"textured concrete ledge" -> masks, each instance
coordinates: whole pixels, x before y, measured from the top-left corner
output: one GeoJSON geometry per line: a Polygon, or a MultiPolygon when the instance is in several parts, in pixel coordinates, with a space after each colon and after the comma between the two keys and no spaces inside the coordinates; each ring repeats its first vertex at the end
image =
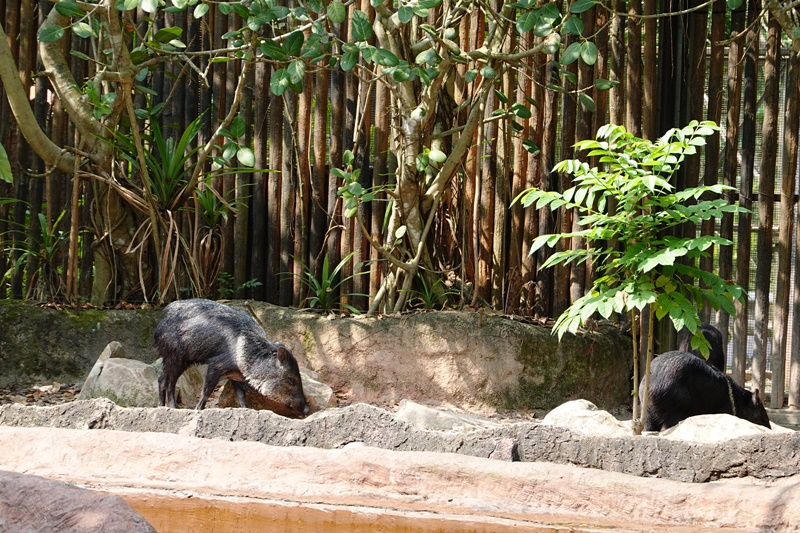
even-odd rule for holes
{"type": "Polygon", "coordinates": [[[416,429],[385,410],[364,404],[319,412],[303,420],[288,419],[269,412],[244,409],[210,409],[202,411],[162,408],[121,408],[106,399],[73,402],[51,407],[0,406],[0,426],[119,430],[129,432],[156,432],[230,441],[248,441],[277,446],[303,446],[337,450],[352,442],[387,450],[453,453],[477,457],[566,464],[645,477],[657,477],[686,482],[706,482],[712,480],[745,476],[769,480],[794,476],[800,473],[800,434],[793,432],[754,435],[711,444],[672,440],[656,437],[593,437],[581,435],[564,428],[528,422],[512,424],[497,428],[463,432],[416,429]]]}
{"type": "Polygon", "coordinates": [[[800,525],[800,482],[793,478],[767,482],[749,478],[697,484],[645,478],[566,465],[506,462],[458,455],[422,452],[397,452],[355,445],[336,450],[301,447],[276,447],[253,442],[231,442],[161,433],[135,433],[119,431],[0,427],[0,469],[37,475],[100,491],[124,495],[172,494],[174,498],[196,498],[218,500],[235,498],[242,502],[274,501],[307,505],[328,505],[351,509],[361,508],[379,516],[382,510],[403,514],[440,513],[444,516],[474,517],[476,521],[498,520],[532,529],[543,524],[581,531],[695,531],[706,528],[729,531],[788,531],[800,525]]]}

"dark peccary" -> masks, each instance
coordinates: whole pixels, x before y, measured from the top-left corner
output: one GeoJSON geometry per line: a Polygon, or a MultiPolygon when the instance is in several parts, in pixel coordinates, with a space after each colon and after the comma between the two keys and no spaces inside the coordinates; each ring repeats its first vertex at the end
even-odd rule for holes
{"type": "Polygon", "coordinates": [[[208,364],[201,397],[195,409],[201,410],[223,376],[231,381],[240,407],[246,407],[245,391],[251,389],[276,402],[285,405],[299,415],[308,412],[298,365],[290,351],[280,343],[270,341],[262,329],[249,314],[210,300],[193,299],[171,303],[165,307],[165,315],[156,328],[153,341],[163,360],[163,371],[159,379],[159,406],[168,403],[175,409],[175,385],[180,375],[192,364],[208,364]]]}
{"type": "MultiPolygon", "coordinates": [[[[686,418],[697,415],[723,413],[731,414],[757,424],[771,428],[766,410],[759,397],[758,388],[752,393],[736,384],[729,376],[687,352],[673,351],[659,355],[651,363],[651,377],[645,426],[646,431],[658,431],[670,428],[686,418]]],[[[642,382],[639,391],[641,401],[644,395],[642,382]]]]}
{"type": "Polygon", "coordinates": [[[703,324],[697,328],[709,343],[709,356],[707,360],[699,349],[691,349],[691,343],[692,335],[686,327],[678,334],[678,350],[690,353],[705,360],[708,364],[724,372],[726,371],[726,361],[723,349],[723,337],[721,332],[715,327],[709,324],[703,324]]]}

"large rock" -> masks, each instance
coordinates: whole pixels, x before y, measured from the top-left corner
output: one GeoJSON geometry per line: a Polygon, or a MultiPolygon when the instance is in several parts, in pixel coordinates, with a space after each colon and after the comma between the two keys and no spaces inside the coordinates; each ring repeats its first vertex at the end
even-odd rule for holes
{"type": "MultiPolygon", "coordinates": [[[[203,439],[166,434],[0,427],[0,468],[39,475],[114,492],[118,490],[128,501],[144,503],[158,494],[163,505],[169,503],[168,494],[172,494],[175,507],[212,509],[235,502],[241,505],[240,512],[254,514],[266,524],[269,502],[281,502],[283,509],[301,507],[329,510],[328,525],[347,510],[375,527],[402,518],[412,522],[406,530],[417,530],[412,521],[439,518],[438,531],[453,520],[473,524],[472,531],[553,531],[689,531],[725,529],[731,531],[794,531],[800,523],[800,482],[796,477],[766,483],[751,479],[727,480],[694,485],[661,479],[647,479],[566,465],[503,462],[458,455],[392,451],[355,445],[336,450],[270,446],[252,442],[229,442],[219,439],[203,439]]],[[[158,528],[167,528],[175,514],[159,522],[157,508],[142,504],[140,511],[158,528]]],[[[326,531],[322,525],[312,531],[326,531]]]]}
{"type": "MultiPolygon", "coordinates": [[[[155,529],[139,514],[119,496],[98,494],[63,482],[55,481],[38,476],[0,470],[0,531],[13,532],[105,533],[156,533],[155,529]]],[[[19,445],[20,441],[14,443],[8,441],[5,445],[20,451],[29,447],[19,445]]],[[[52,447],[59,444],[54,440],[50,440],[52,447]]],[[[4,463],[0,468],[7,468],[11,463],[4,463]]]]}
{"type": "Polygon", "coordinates": [[[605,410],[598,410],[596,406],[589,401],[580,399],[567,402],[549,412],[544,418],[542,423],[544,424],[567,428],[577,433],[590,436],[621,437],[630,436],[632,432],[631,422],[621,422],[605,410]]]}
{"type": "Polygon", "coordinates": [[[133,407],[156,407],[158,403],[158,375],[153,366],[140,361],[124,358],[124,350],[121,344],[117,342],[112,342],[105,348],[92,369],[83,386],[79,395],[78,399],[107,398],[122,406],[133,407]]]}
{"type": "MultiPolygon", "coordinates": [[[[300,311],[254,302],[250,304],[267,328],[267,335],[288,345],[302,366],[319,372],[321,379],[352,403],[363,402],[390,405],[405,399],[436,406],[452,406],[470,411],[508,409],[548,410],[568,400],[584,398],[607,410],[630,402],[631,340],[613,326],[604,326],[576,335],[566,334],[560,343],[548,327],[482,312],[436,312],[374,317],[340,317],[300,311]]],[[[118,340],[125,346],[126,357],[151,364],[158,356],[152,344],[152,333],[163,312],[159,310],[53,310],[32,305],[0,299],[0,386],[40,381],[70,383],[84,378],[107,343],[118,340]]],[[[244,307],[246,302],[231,302],[234,307],[244,307]]]]}

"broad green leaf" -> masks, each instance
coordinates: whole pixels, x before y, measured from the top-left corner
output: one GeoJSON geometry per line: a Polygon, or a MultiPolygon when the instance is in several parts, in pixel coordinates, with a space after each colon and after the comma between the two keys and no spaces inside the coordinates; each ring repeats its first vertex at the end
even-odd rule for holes
{"type": "Polygon", "coordinates": [[[520,103],[512,104],[511,108],[515,115],[523,119],[530,119],[532,116],[530,109],[526,106],[520,103]]]}
{"type": "Polygon", "coordinates": [[[575,42],[569,45],[564,52],[561,57],[561,61],[560,61],[562,65],[568,65],[576,61],[581,55],[581,43],[575,42]]]}
{"type": "Polygon", "coordinates": [[[488,79],[492,79],[496,77],[497,75],[496,71],[488,65],[484,65],[486,66],[482,67],[480,72],[483,77],[488,79]]]}
{"type": "Polygon", "coordinates": [[[144,12],[154,14],[158,9],[158,0],[140,0],[140,6],[144,12]]]}
{"type": "Polygon", "coordinates": [[[581,104],[590,112],[596,112],[596,106],[594,101],[587,93],[581,92],[578,97],[581,104]]]}
{"type": "Polygon", "coordinates": [[[12,174],[9,160],[8,155],[3,145],[0,142],[0,180],[5,182],[13,186],[13,174],[12,174]]]}
{"type": "Polygon", "coordinates": [[[577,0],[570,5],[569,10],[571,13],[576,14],[582,13],[591,9],[600,1],[598,0],[577,0]]]}
{"type": "Polygon", "coordinates": [[[326,11],[325,4],[323,0],[306,0],[305,4],[308,9],[314,13],[320,14],[326,11]]]}
{"type": "Polygon", "coordinates": [[[209,5],[205,3],[201,3],[197,5],[193,11],[194,18],[199,19],[208,13],[209,9],[209,5]]]}
{"type": "Polygon", "coordinates": [[[438,57],[435,50],[430,48],[421,52],[417,55],[415,60],[416,64],[421,65],[425,64],[434,65],[436,64],[438,57]]]}
{"type": "Polygon", "coordinates": [[[43,28],[39,33],[38,37],[40,42],[53,42],[57,41],[62,38],[65,32],[64,28],[60,26],[56,25],[51,25],[43,28]]]}
{"type": "Polygon", "coordinates": [[[379,65],[387,67],[391,67],[399,65],[399,61],[397,57],[390,51],[382,48],[377,48],[372,56],[372,60],[379,65]]]}
{"type": "Polygon", "coordinates": [[[584,25],[582,21],[579,17],[570,17],[564,24],[562,31],[564,34],[568,34],[581,35],[584,30],[584,25]]]}
{"type": "Polygon", "coordinates": [[[133,10],[139,7],[140,0],[117,0],[115,3],[115,8],[119,11],[128,11],[133,10]]]}
{"type": "Polygon", "coordinates": [[[601,78],[595,79],[595,87],[599,90],[607,90],[616,86],[621,82],[617,81],[608,80],[601,78]]]}
{"type": "Polygon", "coordinates": [[[287,59],[287,56],[284,50],[281,46],[270,39],[266,39],[260,44],[260,49],[264,56],[277,61],[283,61],[287,59]]]}
{"type": "Polygon", "coordinates": [[[343,3],[339,1],[335,1],[330,3],[327,7],[327,16],[333,23],[338,24],[342,24],[346,20],[347,14],[347,9],[343,3]]]}
{"type": "Polygon", "coordinates": [[[241,115],[237,115],[231,122],[229,129],[230,133],[230,137],[233,139],[237,139],[245,135],[246,131],[246,124],[241,115]]]}
{"type": "Polygon", "coordinates": [[[478,75],[478,71],[474,69],[471,69],[466,72],[464,76],[464,80],[466,84],[472,83],[477,77],[478,75]]]}
{"type": "Polygon", "coordinates": [[[372,37],[372,26],[368,16],[363,11],[355,10],[351,20],[351,32],[353,40],[358,41],[366,41],[372,37]]]}
{"type": "Polygon", "coordinates": [[[301,82],[305,75],[305,63],[301,60],[295,60],[290,63],[286,69],[290,79],[290,83],[296,84],[301,82]]]}
{"type": "Polygon", "coordinates": [[[84,22],[78,22],[72,26],[73,33],[79,37],[84,38],[88,38],[94,36],[94,33],[91,26],[84,22]]]}
{"type": "Polygon", "coordinates": [[[236,156],[238,161],[243,166],[251,168],[255,166],[255,156],[253,151],[248,147],[240,147],[237,152],[236,156]]]}
{"type": "Polygon", "coordinates": [[[304,34],[300,31],[294,31],[286,37],[282,44],[282,47],[287,56],[296,56],[300,54],[304,41],[304,34]]]}
{"type": "Polygon", "coordinates": [[[270,89],[274,95],[280,96],[284,94],[289,87],[290,83],[289,76],[285,69],[282,68],[275,71],[270,78],[270,89]]]}
{"type": "Polygon", "coordinates": [[[516,24],[518,32],[522,34],[526,33],[533,29],[536,25],[539,19],[538,12],[534,10],[530,10],[522,13],[518,19],[516,24]]]}
{"type": "Polygon", "coordinates": [[[79,7],[77,3],[71,0],[61,0],[55,4],[55,8],[57,12],[63,16],[68,17],[81,17],[85,14],[81,8],[79,7]]]}
{"type": "Polygon", "coordinates": [[[414,15],[414,11],[412,7],[405,6],[401,6],[397,11],[400,22],[404,24],[410,22],[414,15]]]}
{"type": "Polygon", "coordinates": [[[167,43],[174,39],[179,38],[182,34],[182,28],[178,27],[166,27],[168,28],[163,28],[157,31],[154,37],[155,41],[162,43],[167,43]]]}
{"type": "Polygon", "coordinates": [[[435,162],[439,163],[443,163],[447,160],[447,155],[443,152],[439,150],[433,149],[428,154],[430,159],[435,162]]]}
{"type": "Polygon", "coordinates": [[[347,72],[353,69],[359,60],[360,54],[360,50],[352,43],[345,43],[343,46],[343,53],[340,62],[340,66],[343,71],[347,72]]]}
{"type": "Polygon", "coordinates": [[[342,157],[343,164],[346,166],[352,166],[355,160],[354,153],[350,150],[345,150],[342,157]]]}
{"type": "Polygon", "coordinates": [[[582,60],[588,65],[593,65],[596,63],[598,56],[598,51],[594,43],[590,41],[586,41],[580,44],[580,55],[582,60]]]}

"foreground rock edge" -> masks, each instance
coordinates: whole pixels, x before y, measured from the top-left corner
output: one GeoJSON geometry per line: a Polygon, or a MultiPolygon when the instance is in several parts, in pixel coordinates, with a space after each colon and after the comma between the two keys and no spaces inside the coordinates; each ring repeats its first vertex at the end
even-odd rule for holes
{"type": "Polygon", "coordinates": [[[603,437],[583,435],[565,428],[532,422],[520,422],[501,427],[461,432],[419,430],[385,410],[365,404],[323,411],[303,420],[291,420],[270,412],[245,409],[209,409],[202,411],[162,408],[121,408],[109,400],[97,399],[44,407],[28,407],[14,404],[0,406],[0,426],[82,429],[106,429],[140,433],[153,432],[231,441],[249,441],[276,446],[300,446],[338,450],[353,442],[385,450],[448,453],[487,458],[565,464],[647,477],[657,477],[684,482],[705,482],[718,479],[748,476],[766,480],[790,477],[800,473],[800,435],[796,432],[759,434],[711,444],[672,440],[656,437],[603,437]]]}
{"type": "Polygon", "coordinates": [[[661,479],[644,479],[627,475],[538,462],[514,464],[459,455],[422,452],[393,452],[365,446],[350,446],[337,450],[296,447],[277,447],[251,442],[233,442],[161,433],[133,433],[118,431],[84,431],[71,429],[0,427],[0,447],[9,452],[0,457],[0,469],[37,475],[104,491],[172,492],[176,497],[227,498],[352,506],[410,512],[440,512],[452,515],[476,515],[535,523],[548,516],[552,523],[594,525],[619,531],[697,530],[703,528],[731,528],[737,531],[790,530],[800,522],[800,483],[796,477],[772,481],[748,479],[726,480],[694,485],[661,479]],[[24,448],[14,443],[27,442],[24,448]]]}

